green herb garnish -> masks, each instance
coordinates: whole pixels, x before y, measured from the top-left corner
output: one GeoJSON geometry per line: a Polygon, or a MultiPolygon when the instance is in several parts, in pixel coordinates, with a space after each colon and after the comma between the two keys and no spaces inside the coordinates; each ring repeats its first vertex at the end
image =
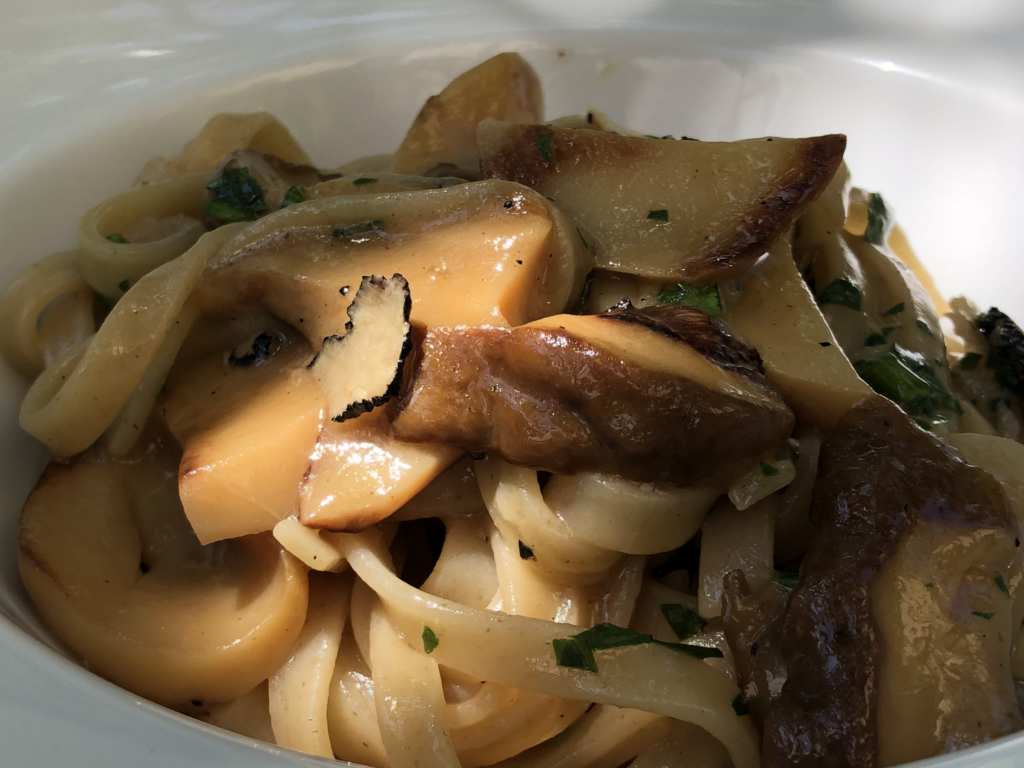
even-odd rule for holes
{"type": "Polygon", "coordinates": [[[931,588],[934,586],[933,582],[928,582],[924,584],[925,587],[930,589],[931,588]]]}
{"type": "Polygon", "coordinates": [[[972,611],[972,615],[978,617],[982,619],[987,620],[991,619],[995,614],[995,612],[988,612],[972,611]]]}
{"type": "Polygon", "coordinates": [[[905,310],[905,306],[904,302],[899,302],[884,312],[883,311],[883,316],[890,316],[898,314],[905,310]]]}
{"type": "Polygon", "coordinates": [[[122,293],[126,293],[130,287],[130,279],[124,279],[117,284],[122,293]]]}
{"type": "Polygon", "coordinates": [[[581,229],[577,226],[576,230],[581,241],[584,247],[589,253],[590,247],[581,229]]]}
{"type": "Polygon", "coordinates": [[[749,706],[743,693],[741,692],[732,700],[732,707],[737,716],[744,716],[749,714],[749,706]]]}
{"type": "Polygon", "coordinates": [[[885,337],[882,333],[874,332],[865,339],[865,346],[879,346],[885,344],[885,337]]]}
{"type": "Polygon", "coordinates": [[[778,475],[780,471],[778,468],[771,464],[763,461],[759,462],[761,472],[763,476],[769,477],[778,475]]]}
{"type": "Polygon", "coordinates": [[[871,386],[873,390],[893,401],[911,416],[926,416],[937,418],[939,409],[957,413],[961,411],[959,403],[937,377],[931,364],[920,354],[904,349],[897,344],[893,351],[874,361],[858,361],[854,367],[863,380],[871,386]]]}
{"type": "Polygon", "coordinates": [[[111,242],[119,244],[128,244],[129,242],[123,235],[118,233],[113,234],[109,235],[104,238],[111,242]]]}
{"type": "Polygon", "coordinates": [[[994,577],[994,582],[998,589],[1002,592],[1008,597],[1010,596],[1009,590],[1007,585],[1005,581],[1001,575],[997,573],[994,577]]]}
{"type": "Polygon", "coordinates": [[[880,194],[874,193],[871,198],[867,209],[868,220],[864,235],[866,241],[875,245],[883,245],[890,225],[890,215],[880,194]]]}
{"type": "Polygon", "coordinates": [[[703,286],[680,282],[676,283],[664,284],[660,289],[657,299],[660,303],[683,307],[690,307],[698,309],[711,316],[716,316],[721,313],[722,308],[718,286],[714,283],[703,286]]]}
{"type": "Polygon", "coordinates": [[[861,311],[862,297],[859,287],[845,278],[837,278],[825,288],[817,298],[818,304],[837,304],[857,311],[861,311]]]}
{"type": "Polygon", "coordinates": [[[383,220],[368,220],[354,224],[340,227],[333,230],[332,236],[338,238],[351,238],[362,234],[366,234],[375,230],[382,225],[383,220]]]}
{"type": "Polygon", "coordinates": [[[556,662],[560,666],[582,669],[597,673],[597,666],[593,652],[642,644],[655,644],[699,659],[724,657],[718,648],[654,640],[650,634],[640,633],[605,622],[568,638],[557,638],[552,641],[556,662]]]}
{"type": "Polygon", "coordinates": [[[352,181],[353,186],[360,186],[372,183],[379,181],[375,178],[367,177],[362,177],[352,181]]]}
{"type": "Polygon", "coordinates": [[[958,369],[966,371],[973,371],[984,355],[974,352],[970,352],[965,354],[958,364],[958,369]]]}
{"type": "Polygon", "coordinates": [[[698,634],[708,622],[693,610],[678,604],[662,604],[660,608],[666,620],[679,640],[685,640],[698,634]]]}
{"type": "Polygon", "coordinates": [[[229,169],[209,183],[206,188],[214,193],[214,199],[204,205],[204,214],[225,223],[252,220],[267,208],[261,186],[250,173],[248,168],[229,169]]]}
{"type": "Polygon", "coordinates": [[[774,582],[780,586],[788,590],[792,590],[795,589],[799,582],[799,574],[794,572],[780,571],[775,572],[774,582]]]}
{"type": "Polygon", "coordinates": [[[292,185],[287,191],[280,205],[281,209],[299,203],[306,201],[306,191],[304,188],[297,185],[292,185]]]}
{"type": "Polygon", "coordinates": [[[553,162],[553,154],[550,136],[548,134],[541,132],[537,132],[537,138],[540,152],[543,158],[548,162],[553,162]]]}
{"type": "Polygon", "coordinates": [[[648,220],[667,222],[669,218],[667,209],[659,209],[657,210],[650,210],[647,216],[648,220]]]}
{"type": "Polygon", "coordinates": [[[934,334],[929,326],[922,319],[917,319],[916,322],[917,327],[930,337],[935,338],[934,334]]]}
{"type": "Polygon", "coordinates": [[[428,626],[424,626],[422,634],[422,640],[425,653],[430,654],[439,646],[439,639],[435,632],[428,626]]]}

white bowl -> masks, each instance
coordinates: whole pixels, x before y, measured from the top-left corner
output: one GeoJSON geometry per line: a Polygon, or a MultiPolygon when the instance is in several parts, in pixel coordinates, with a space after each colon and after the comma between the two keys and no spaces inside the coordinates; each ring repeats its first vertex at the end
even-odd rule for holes
{"type": "MultiPolygon", "coordinates": [[[[542,76],[550,117],[598,106],[614,119],[646,132],[716,139],[843,132],[849,136],[848,160],[858,185],[883,192],[942,289],[1024,316],[1024,288],[1017,232],[1019,186],[1024,170],[1024,65],[1015,50],[1022,33],[1019,4],[992,0],[967,6],[951,2],[903,5],[867,0],[855,3],[593,2],[319,2],[222,0],[185,5],[166,0],[126,3],[94,0],[5,3],[0,34],[0,283],[6,285],[21,267],[48,253],[72,247],[81,212],[128,184],[150,155],[176,153],[213,112],[266,109],[282,117],[318,164],[332,166],[361,155],[394,150],[423,100],[457,73],[501,50],[519,50],[542,76]]],[[[0,364],[0,763],[21,768],[216,765],[222,768],[333,764],[226,734],[139,699],[86,672],[60,655],[32,613],[13,560],[19,509],[46,460],[43,450],[17,428],[17,409],[26,386],[0,364]]],[[[1007,768],[1024,764],[1024,735],[926,763],[947,768],[1007,768]]]]}

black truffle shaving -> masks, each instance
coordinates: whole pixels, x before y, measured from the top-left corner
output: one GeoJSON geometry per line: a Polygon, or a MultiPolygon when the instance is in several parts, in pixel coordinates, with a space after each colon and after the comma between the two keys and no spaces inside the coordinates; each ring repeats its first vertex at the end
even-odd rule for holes
{"type": "Polygon", "coordinates": [[[976,323],[979,330],[987,339],[989,351],[986,362],[986,367],[993,369],[995,378],[998,384],[1019,397],[1024,398],[1024,333],[1006,314],[993,307],[977,318],[976,323]]]}
{"type": "Polygon", "coordinates": [[[404,365],[412,346],[410,325],[411,297],[407,282],[401,274],[395,274],[390,280],[378,275],[363,277],[361,284],[348,310],[349,319],[343,336],[329,336],[324,339],[321,350],[308,365],[325,389],[332,421],[342,422],[362,415],[386,403],[399,393],[404,365]]]}
{"type": "Polygon", "coordinates": [[[520,540],[518,543],[518,548],[521,559],[526,560],[535,558],[534,552],[530,547],[525,544],[520,540]]]}
{"type": "Polygon", "coordinates": [[[238,367],[247,367],[260,364],[266,361],[270,356],[270,351],[272,342],[272,338],[269,334],[264,332],[255,337],[252,343],[250,351],[242,355],[237,355],[235,350],[230,354],[228,362],[232,365],[238,367]]]}

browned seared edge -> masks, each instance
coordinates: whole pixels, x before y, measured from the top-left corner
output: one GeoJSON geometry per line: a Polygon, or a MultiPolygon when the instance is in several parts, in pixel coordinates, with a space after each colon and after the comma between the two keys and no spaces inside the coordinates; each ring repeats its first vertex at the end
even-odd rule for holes
{"type": "Polygon", "coordinates": [[[936,437],[920,429],[890,401],[875,397],[860,402],[840,421],[833,435],[822,445],[820,467],[811,513],[823,531],[802,564],[799,584],[791,596],[782,631],[782,647],[789,673],[780,697],[773,704],[765,724],[762,765],[768,768],[873,768],[878,767],[877,700],[881,652],[879,631],[870,604],[871,586],[879,571],[915,525],[942,521],[964,526],[1003,529],[1015,525],[1000,485],[988,473],[967,464],[936,437]]]}

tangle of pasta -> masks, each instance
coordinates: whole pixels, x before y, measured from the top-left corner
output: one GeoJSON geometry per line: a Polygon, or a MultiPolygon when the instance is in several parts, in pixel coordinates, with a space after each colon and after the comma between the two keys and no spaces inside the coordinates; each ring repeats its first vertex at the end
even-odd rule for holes
{"type": "Polygon", "coordinates": [[[878,196],[850,190],[842,136],[721,143],[654,138],[616,125],[598,111],[546,122],[538,77],[519,56],[504,53],[463,74],[424,106],[397,153],[318,171],[282,124],[267,114],[214,116],[178,157],[153,159],[131,187],[83,215],[76,249],[43,258],[20,274],[0,299],[0,352],[31,383],[19,422],[55,454],[22,510],[18,555],[23,582],[48,629],[87,667],[132,692],[209,723],[295,750],[369,766],[642,767],[886,766],[990,740],[1024,727],[1016,686],[1024,676],[1024,585],[1018,516],[1024,509],[1024,336],[1004,313],[940,298],[878,196]]]}

